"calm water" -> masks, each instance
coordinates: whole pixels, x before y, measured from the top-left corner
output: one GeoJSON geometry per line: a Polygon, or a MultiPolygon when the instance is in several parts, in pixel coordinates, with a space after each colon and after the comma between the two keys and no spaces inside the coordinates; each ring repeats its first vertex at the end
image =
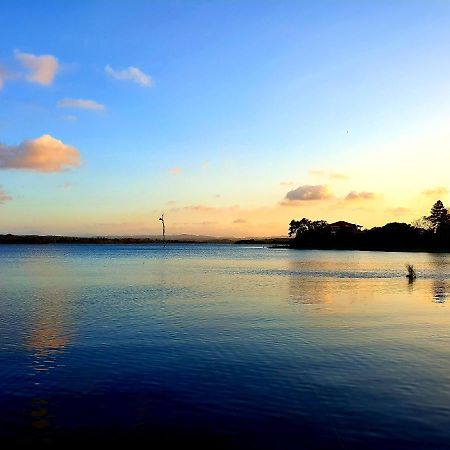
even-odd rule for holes
{"type": "Polygon", "coordinates": [[[145,441],[157,445],[195,443],[197,447],[218,448],[450,448],[450,254],[270,250],[265,248],[215,245],[143,246],[58,246],[0,246],[0,442],[23,441],[31,443],[145,441]],[[415,264],[420,277],[410,285],[405,277],[405,264],[415,264]]]}

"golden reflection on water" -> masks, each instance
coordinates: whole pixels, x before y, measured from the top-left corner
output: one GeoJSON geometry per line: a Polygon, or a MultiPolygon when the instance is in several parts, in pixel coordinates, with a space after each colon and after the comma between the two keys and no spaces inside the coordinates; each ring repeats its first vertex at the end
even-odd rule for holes
{"type": "Polygon", "coordinates": [[[445,303],[449,295],[449,291],[450,291],[449,285],[446,281],[442,280],[437,280],[433,282],[433,301],[436,303],[445,303]]]}
{"type": "Polygon", "coordinates": [[[450,285],[444,276],[444,274],[449,273],[450,269],[450,264],[449,259],[447,254],[430,254],[429,257],[430,266],[434,269],[436,273],[442,274],[442,278],[434,279],[432,286],[432,299],[435,303],[442,304],[446,302],[449,297],[450,293],[450,285]]]}
{"type": "Polygon", "coordinates": [[[29,280],[33,280],[34,293],[30,301],[29,316],[23,331],[24,346],[31,356],[31,373],[37,396],[32,397],[29,409],[32,429],[40,434],[45,433],[41,436],[45,443],[47,431],[51,430],[50,410],[51,406],[50,401],[44,395],[39,393],[45,391],[46,374],[58,367],[58,359],[71,343],[74,327],[72,310],[74,297],[77,293],[77,287],[78,281],[71,281],[71,274],[67,267],[57,258],[40,259],[27,258],[23,264],[23,268],[29,280]]]}
{"type": "Polygon", "coordinates": [[[70,291],[66,290],[54,289],[40,289],[34,297],[31,312],[28,323],[28,329],[24,331],[24,343],[27,350],[33,354],[33,366],[36,371],[46,371],[55,367],[57,355],[63,351],[70,343],[73,327],[71,323],[70,301],[71,297],[70,291]]]}
{"type": "Polygon", "coordinates": [[[289,303],[294,304],[302,304],[306,305],[331,304],[333,301],[333,290],[335,290],[335,284],[331,279],[326,279],[316,280],[318,279],[292,275],[289,278],[289,303]]]}
{"type": "Polygon", "coordinates": [[[32,400],[31,413],[31,425],[34,430],[40,431],[44,431],[50,429],[50,423],[48,407],[48,401],[44,399],[40,398],[35,398],[32,400]]]}
{"type": "MultiPolygon", "coordinates": [[[[292,261],[289,266],[291,274],[288,279],[289,304],[296,305],[313,305],[318,306],[320,310],[331,313],[356,315],[363,312],[368,315],[377,312],[395,312],[402,308],[409,313],[420,312],[427,314],[431,311],[428,306],[430,301],[439,304],[444,304],[450,296],[450,283],[446,278],[439,279],[421,278],[411,281],[400,272],[398,278],[392,277],[364,277],[344,276],[333,278],[325,272],[322,276],[312,276],[307,272],[302,273],[298,261],[292,261]]],[[[445,274],[448,269],[448,259],[440,255],[431,255],[429,263],[431,268],[437,273],[445,274]]]]}

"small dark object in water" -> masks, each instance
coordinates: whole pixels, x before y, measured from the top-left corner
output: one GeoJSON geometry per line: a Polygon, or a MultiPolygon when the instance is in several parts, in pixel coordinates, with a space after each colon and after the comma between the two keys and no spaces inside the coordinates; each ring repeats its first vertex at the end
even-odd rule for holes
{"type": "Polygon", "coordinates": [[[416,272],[413,265],[409,264],[406,265],[406,267],[408,272],[409,273],[405,276],[411,280],[413,280],[417,278],[416,272]]]}

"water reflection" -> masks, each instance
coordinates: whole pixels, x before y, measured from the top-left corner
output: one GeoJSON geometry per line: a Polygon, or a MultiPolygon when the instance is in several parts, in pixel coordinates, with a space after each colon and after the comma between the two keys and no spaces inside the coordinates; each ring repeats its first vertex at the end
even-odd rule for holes
{"type": "Polygon", "coordinates": [[[294,304],[315,305],[332,303],[333,295],[333,284],[330,280],[310,278],[295,274],[289,276],[289,303],[294,304]]]}
{"type": "Polygon", "coordinates": [[[412,279],[406,278],[407,280],[407,290],[409,295],[413,294],[415,286],[414,284],[415,280],[416,279],[412,279]]]}
{"type": "Polygon", "coordinates": [[[447,254],[443,253],[433,253],[428,255],[429,257],[429,263],[433,271],[443,276],[445,275],[447,278],[450,274],[450,259],[447,254]]]}
{"type": "Polygon", "coordinates": [[[74,301],[79,292],[79,288],[75,285],[75,280],[71,281],[71,274],[68,268],[60,258],[55,258],[52,254],[39,258],[29,258],[24,261],[23,268],[28,280],[35,280],[31,287],[33,294],[28,300],[28,317],[22,330],[24,347],[31,359],[30,368],[31,392],[28,415],[35,438],[40,442],[45,443],[52,431],[51,414],[52,403],[48,397],[49,388],[55,380],[51,378],[59,375],[50,373],[61,367],[61,357],[70,345],[74,335],[74,301]]]}
{"type": "Polygon", "coordinates": [[[48,401],[44,399],[39,398],[35,398],[32,400],[31,413],[31,419],[32,423],[31,424],[33,429],[39,431],[46,430],[50,429],[50,424],[48,406],[48,401]]]}
{"type": "Polygon", "coordinates": [[[449,292],[449,287],[447,282],[443,280],[435,280],[432,285],[433,289],[433,301],[436,303],[445,303],[447,298],[449,295],[448,290],[449,292]]]}
{"type": "Polygon", "coordinates": [[[57,357],[70,343],[73,333],[73,326],[71,322],[71,301],[73,294],[71,290],[45,288],[41,288],[32,300],[33,306],[30,310],[30,315],[28,321],[28,326],[23,330],[24,336],[24,344],[26,348],[33,356],[33,368],[36,372],[47,371],[55,367],[57,357]]]}
{"type": "Polygon", "coordinates": [[[437,277],[432,284],[432,298],[433,302],[440,304],[445,303],[449,294],[449,285],[447,281],[450,275],[450,260],[447,254],[442,254],[438,253],[436,254],[430,254],[429,259],[430,265],[437,277]]]}

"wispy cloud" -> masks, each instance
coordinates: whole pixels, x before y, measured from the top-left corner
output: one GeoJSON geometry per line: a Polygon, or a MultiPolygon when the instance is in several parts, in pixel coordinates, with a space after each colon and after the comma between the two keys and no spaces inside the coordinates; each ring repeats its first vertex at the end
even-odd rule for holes
{"type": "Polygon", "coordinates": [[[4,204],[12,200],[12,197],[5,192],[0,185],[0,205],[4,204]]]}
{"type": "Polygon", "coordinates": [[[0,143],[0,169],[11,169],[28,170],[42,172],[59,172],[69,168],[78,167],[80,164],[80,156],[79,151],[75,148],[67,145],[49,135],[44,135],[40,137],[32,140],[27,140],[16,146],[8,146],[0,143]]]}
{"type": "Polygon", "coordinates": [[[422,194],[428,196],[438,196],[447,195],[449,192],[450,191],[446,188],[442,186],[439,186],[434,188],[423,191],[422,194]]]}
{"type": "Polygon", "coordinates": [[[168,170],[168,172],[174,175],[178,175],[182,173],[183,171],[183,169],[179,167],[173,167],[168,170]]]}
{"type": "Polygon", "coordinates": [[[290,191],[286,194],[285,199],[287,202],[310,201],[325,200],[333,197],[332,193],[327,186],[323,185],[304,185],[290,191]]]}
{"type": "Polygon", "coordinates": [[[7,80],[11,80],[17,78],[17,74],[15,74],[9,70],[5,67],[0,65],[0,89],[1,91],[4,85],[4,84],[7,80]]]}
{"type": "Polygon", "coordinates": [[[75,183],[71,181],[65,181],[64,183],[58,186],[59,187],[63,189],[69,189],[74,187],[75,185],[75,183]]]}
{"type": "Polygon", "coordinates": [[[36,55],[29,53],[23,53],[16,49],[15,53],[15,57],[28,71],[27,80],[31,82],[43,85],[50,85],[53,81],[56,74],[59,69],[59,64],[57,58],[51,55],[36,55]]]}
{"type": "Polygon", "coordinates": [[[201,204],[194,205],[189,205],[181,207],[176,207],[171,209],[172,212],[177,212],[181,211],[185,212],[187,211],[195,213],[216,213],[222,211],[226,211],[229,213],[236,213],[240,209],[239,205],[235,205],[224,207],[218,207],[201,204]]]}
{"type": "Polygon", "coordinates": [[[403,216],[411,214],[411,209],[404,207],[397,207],[395,208],[387,209],[386,212],[395,216],[403,216]]]}
{"type": "Polygon", "coordinates": [[[280,181],[280,186],[285,187],[290,187],[294,186],[295,183],[292,181],[282,181],[281,183],[280,181]]]}
{"type": "Polygon", "coordinates": [[[219,223],[220,222],[212,221],[205,221],[201,222],[196,222],[192,223],[192,225],[196,225],[205,226],[215,225],[219,223]]]}
{"type": "Polygon", "coordinates": [[[105,72],[110,76],[118,80],[126,80],[134,82],[143,86],[147,87],[151,86],[152,82],[151,76],[146,74],[140,69],[136,67],[130,66],[128,68],[121,70],[114,70],[109,64],[105,68],[105,72]]]}
{"type": "Polygon", "coordinates": [[[326,172],[322,170],[318,170],[314,169],[308,171],[309,175],[316,177],[324,177],[326,174],[326,172]]]}
{"type": "Polygon", "coordinates": [[[102,110],[106,109],[104,105],[93,100],[83,99],[65,98],[57,102],[57,106],[60,108],[73,108],[93,110],[102,110]]]}
{"type": "Polygon", "coordinates": [[[5,69],[0,66],[0,91],[3,88],[4,84],[4,82],[8,79],[7,77],[7,73],[5,69]]]}
{"type": "Polygon", "coordinates": [[[346,174],[338,172],[329,171],[323,170],[309,170],[309,175],[314,177],[321,178],[327,178],[333,180],[346,180],[349,178],[346,174]]]}
{"type": "Polygon", "coordinates": [[[64,120],[68,122],[77,122],[78,118],[77,116],[73,115],[67,115],[63,117],[64,120]]]}
{"type": "Polygon", "coordinates": [[[346,201],[367,200],[372,200],[376,198],[376,195],[372,192],[364,192],[350,191],[345,198],[346,201]]]}
{"type": "Polygon", "coordinates": [[[331,179],[338,180],[346,180],[349,178],[348,175],[342,173],[336,172],[332,172],[329,174],[329,178],[331,179]]]}
{"type": "Polygon", "coordinates": [[[233,223],[234,224],[246,224],[247,222],[246,220],[241,218],[238,218],[234,220],[233,223]]]}
{"type": "Polygon", "coordinates": [[[212,212],[217,210],[217,208],[208,206],[206,205],[198,204],[200,205],[189,205],[182,208],[184,210],[192,211],[197,212],[212,212]]]}

